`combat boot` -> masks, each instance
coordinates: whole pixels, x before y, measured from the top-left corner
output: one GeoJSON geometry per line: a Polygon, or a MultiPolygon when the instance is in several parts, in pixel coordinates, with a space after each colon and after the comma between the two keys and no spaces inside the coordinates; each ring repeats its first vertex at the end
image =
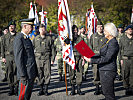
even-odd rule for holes
{"type": "Polygon", "coordinates": [[[10,90],[8,94],[8,96],[10,96],[14,95],[14,86],[9,86],[10,90]]]}
{"type": "Polygon", "coordinates": [[[94,95],[100,95],[101,93],[98,83],[96,86],[96,92],[95,90],[94,95]]]}
{"type": "Polygon", "coordinates": [[[63,75],[62,80],[63,81],[65,81],[65,75],[63,75]]]}
{"type": "Polygon", "coordinates": [[[83,94],[85,93],[81,92],[81,85],[77,85],[77,94],[81,95],[85,95],[83,94]]]}
{"type": "Polygon", "coordinates": [[[2,82],[6,82],[7,80],[6,73],[5,76],[2,80],[2,82]]]}
{"type": "Polygon", "coordinates": [[[62,74],[60,74],[59,81],[62,81],[62,74]]]}
{"type": "Polygon", "coordinates": [[[132,95],[132,91],[131,88],[126,88],[125,95],[132,95]]]}
{"type": "Polygon", "coordinates": [[[75,95],[75,86],[74,83],[71,87],[71,93],[70,94],[71,96],[75,95]]]}
{"type": "Polygon", "coordinates": [[[48,96],[48,86],[49,85],[45,84],[44,95],[47,96],[48,96]]]}
{"type": "Polygon", "coordinates": [[[44,95],[43,89],[43,85],[40,85],[40,90],[38,94],[38,96],[44,95]]]}

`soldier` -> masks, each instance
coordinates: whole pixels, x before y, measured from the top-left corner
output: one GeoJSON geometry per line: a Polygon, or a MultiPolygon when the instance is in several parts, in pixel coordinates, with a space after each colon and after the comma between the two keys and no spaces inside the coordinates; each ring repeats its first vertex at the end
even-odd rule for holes
{"type": "MultiPolygon", "coordinates": [[[[97,32],[91,36],[90,41],[91,46],[95,54],[98,54],[100,49],[100,48],[105,40],[105,38],[103,32],[103,25],[101,21],[99,20],[97,24],[97,32]]],[[[93,68],[94,82],[93,82],[96,87],[96,92],[95,90],[94,95],[98,95],[102,93],[101,92],[99,85],[100,85],[100,77],[98,68],[97,64],[93,64],[93,68]]]]}
{"type": "MultiPolygon", "coordinates": [[[[119,82],[122,78],[121,70],[121,66],[119,56],[119,55],[118,53],[117,60],[117,74],[119,75],[116,76],[116,80],[119,80],[119,82]]],[[[123,30],[124,26],[121,24],[119,24],[117,30],[118,28],[118,36],[116,38],[119,44],[119,42],[120,38],[124,35],[126,34],[123,33],[124,29],[123,30]]]]}
{"type": "Polygon", "coordinates": [[[29,35],[32,31],[33,30],[34,18],[29,18],[31,19],[23,19],[19,21],[21,21],[21,25],[22,29],[21,32],[19,32],[14,41],[14,50],[15,62],[17,66],[17,77],[19,81],[19,91],[18,100],[30,100],[31,95],[33,86],[34,84],[34,80],[38,73],[37,72],[37,68],[35,58],[33,46],[31,40],[29,39],[29,35]]]}
{"type": "MultiPolygon", "coordinates": [[[[6,66],[4,62],[1,62],[1,67],[2,69],[4,74],[5,74],[3,79],[2,80],[3,82],[7,81],[7,75],[6,66]]],[[[5,34],[0,37],[0,45],[1,45],[1,43],[3,39],[4,35],[6,35],[8,32],[8,27],[4,27],[3,32],[5,34]]],[[[0,51],[1,53],[1,48],[0,51]]],[[[0,47],[1,47],[1,46],[0,46],[0,47]]]]}
{"type": "Polygon", "coordinates": [[[121,62],[122,70],[123,83],[125,90],[126,88],[125,94],[128,95],[133,95],[133,27],[132,25],[128,25],[125,30],[125,35],[123,35],[120,39],[119,43],[120,49],[120,58],[121,62]]]}
{"type": "MultiPolygon", "coordinates": [[[[69,70],[70,82],[72,90],[71,91],[70,95],[75,95],[75,86],[77,83],[77,92],[79,95],[83,95],[84,93],[81,92],[82,77],[83,72],[82,65],[82,61],[83,61],[80,54],[78,52],[74,47],[73,49],[75,60],[76,65],[75,66],[76,69],[75,70],[71,68],[73,67],[69,66],[69,70]]],[[[73,47],[83,39],[78,35],[78,29],[76,25],[73,25],[72,28],[73,39],[72,43],[73,47]]]]}
{"type": "Polygon", "coordinates": [[[16,71],[17,70],[14,59],[13,46],[13,42],[16,36],[16,32],[15,30],[16,26],[15,21],[13,21],[13,20],[9,22],[9,33],[3,36],[2,40],[1,49],[2,59],[3,63],[6,63],[6,67],[8,82],[10,90],[8,94],[9,96],[14,95],[12,94],[18,95],[18,83],[16,75],[17,74],[16,71]],[[14,89],[15,86],[15,91],[14,89]]]}
{"type": "Polygon", "coordinates": [[[65,73],[63,65],[63,60],[62,53],[62,49],[61,42],[59,37],[58,35],[58,39],[57,37],[55,41],[54,40],[54,44],[56,51],[56,56],[57,60],[58,72],[60,79],[59,77],[59,81],[65,81],[65,73]]]}
{"type": "MultiPolygon", "coordinates": [[[[50,67],[51,61],[51,52],[54,52],[54,48],[53,46],[51,37],[47,35],[46,34],[45,26],[41,24],[39,27],[39,29],[40,35],[39,35],[33,40],[34,50],[36,58],[37,65],[38,71],[38,83],[40,87],[40,92],[39,90],[38,96],[45,95],[47,96],[48,94],[48,86],[50,82],[51,74],[51,65],[50,67]],[[45,84],[45,88],[43,92],[43,87],[45,84]]],[[[54,56],[52,60],[53,62],[54,60],[54,56]]],[[[54,55],[53,53],[52,55],[54,55]]]]}
{"type": "MultiPolygon", "coordinates": [[[[85,32],[85,27],[83,26],[81,26],[79,32],[79,33],[84,40],[87,45],[90,46],[89,40],[87,36],[87,32],[85,32]]],[[[88,67],[89,63],[83,59],[82,65],[83,67],[83,81],[86,81],[86,76],[88,69],[88,67]]]]}

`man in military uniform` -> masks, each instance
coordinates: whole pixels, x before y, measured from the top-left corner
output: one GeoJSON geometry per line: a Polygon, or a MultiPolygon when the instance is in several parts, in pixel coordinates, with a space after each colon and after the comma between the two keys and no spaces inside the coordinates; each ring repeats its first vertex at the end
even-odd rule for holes
{"type": "MultiPolygon", "coordinates": [[[[121,66],[119,56],[119,55],[118,53],[117,60],[117,74],[119,75],[116,76],[116,80],[121,80],[122,78],[121,66]]],[[[119,24],[117,30],[118,28],[118,36],[116,37],[119,44],[119,42],[120,38],[124,35],[126,35],[122,32],[124,31],[124,27],[123,24],[119,24]]]]}
{"type": "Polygon", "coordinates": [[[121,62],[122,70],[123,83],[125,90],[126,88],[125,94],[128,95],[133,95],[133,27],[132,25],[128,25],[125,30],[125,35],[123,35],[120,39],[119,43],[120,49],[120,58],[121,62]]]}
{"type": "Polygon", "coordinates": [[[79,95],[83,95],[85,93],[81,92],[82,77],[83,73],[82,62],[83,61],[80,54],[79,55],[78,51],[73,47],[83,39],[78,35],[78,27],[75,25],[72,26],[73,42],[72,40],[73,50],[74,56],[76,65],[75,66],[75,70],[71,68],[73,67],[69,66],[69,70],[70,82],[72,90],[71,91],[70,95],[75,95],[75,86],[77,83],[77,92],[79,95]]]}
{"type": "MultiPolygon", "coordinates": [[[[85,32],[85,27],[83,26],[81,26],[79,32],[79,33],[84,40],[84,41],[90,48],[90,41],[89,41],[87,32],[85,32]]],[[[82,65],[83,67],[83,81],[86,81],[86,77],[88,70],[89,63],[83,59],[82,65]]]]}
{"type": "Polygon", "coordinates": [[[61,42],[59,38],[59,35],[57,39],[56,37],[56,41],[55,39],[54,44],[56,51],[56,56],[57,60],[58,72],[60,79],[59,77],[59,81],[64,81],[65,80],[65,76],[64,65],[63,67],[64,64],[63,63],[62,50],[61,42]]]}
{"type": "Polygon", "coordinates": [[[19,32],[14,41],[14,50],[15,62],[17,66],[17,77],[19,81],[19,91],[18,100],[30,100],[31,95],[33,86],[34,86],[34,82],[35,78],[36,77],[38,73],[37,72],[37,68],[35,58],[33,46],[31,40],[29,38],[29,34],[32,32],[34,23],[34,18],[29,18],[31,19],[23,19],[19,21],[21,21],[21,25],[22,29],[21,32],[19,32]]]}
{"type": "MultiPolygon", "coordinates": [[[[1,62],[1,67],[3,71],[4,75],[5,74],[3,79],[2,80],[3,82],[7,81],[7,77],[6,64],[3,62],[1,62]]],[[[8,27],[4,27],[3,32],[4,33],[1,37],[0,35],[0,53],[1,53],[1,46],[4,35],[6,35],[8,32],[8,27]]],[[[1,54],[0,54],[0,55],[1,55],[1,54]]]]}
{"type": "MultiPolygon", "coordinates": [[[[97,32],[91,36],[90,41],[91,47],[96,55],[97,53],[98,55],[100,48],[105,40],[105,38],[103,32],[103,25],[101,21],[99,20],[97,24],[97,32]]],[[[97,64],[93,64],[93,70],[94,80],[94,84],[96,87],[96,92],[95,90],[94,95],[98,95],[102,93],[101,92],[99,85],[100,85],[100,77],[98,68],[97,64]]]]}
{"type": "Polygon", "coordinates": [[[10,96],[14,94],[15,93],[16,96],[18,92],[18,82],[16,76],[16,70],[17,70],[14,59],[13,47],[13,43],[15,36],[16,38],[16,33],[15,28],[16,26],[15,21],[11,20],[13,21],[10,21],[9,26],[9,33],[3,36],[1,47],[1,54],[3,63],[6,63],[6,67],[8,82],[10,89],[9,93],[7,94],[10,96]],[[15,87],[15,91],[14,92],[14,87],[15,87]]]}
{"type": "MultiPolygon", "coordinates": [[[[51,65],[51,52],[54,52],[54,46],[53,46],[51,37],[47,36],[46,33],[45,26],[41,24],[39,27],[39,29],[40,35],[39,35],[36,37],[35,38],[33,41],[34,50],[36,58],[37,65],[38,71],[38,83],[40,87],[40,92],[39,90],[38,96],[45,95],[47,96],[48,94],[48,86],[50,82],[51,74],[51,68],[50,63],[51,65]],[[43,86],[45,86],[44,92],[43,90],[43,86]]],[[[52,61],[54,61],[54,56],[52,58],[53,58],[52,61]]],[[[55,54],[52,54],[53,55],[55,54]]]]}

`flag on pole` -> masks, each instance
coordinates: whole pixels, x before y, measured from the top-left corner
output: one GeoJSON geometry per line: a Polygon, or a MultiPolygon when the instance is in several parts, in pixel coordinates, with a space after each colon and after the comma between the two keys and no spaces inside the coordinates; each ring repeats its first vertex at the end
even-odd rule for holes
{"type": "Polygon", "coordinates": [[[31,1],[30,4],[30,9],[29,14],[29,18],[35,18],[34,13],[33,7],[33,3],[31,1]]]}
{"type": "Polygon", "coordinates": [[[37,25],[39,25],[39,21],[37,13],[37,9],[35,3],[34,6],[32,2],[30,2],[30,9],[29,14],[29,18],[35,18],[33,29],[33,30],[31,34],[29,34],[29,38],[32,40],[38,35],[36,29],[37,31],[37,25]],[[35,8],[35,13],[33,7],[33,5],[35,8]],[[34,14],[35,14],[35,15],[34,16],[34,14]]]}
{"type": "Polygon", "coordinates": [[[45,29],[47,26],[47,17],[46,16],[47,12],[43,10],[43,6],[42,8],[42,12],[39,12],[39,13],[41,16],[41,24],[45,25],[45,29]]]}
{"type": "Polygon", "coordinates": [[[37,12],[36,4],[34,4],[35,8],[35,19],[34,23],[35,25],[39,25],[39,20],[37,12]]]}
{"type": "Polygon", "coordinates": [[[68,7],[67,0],[58,0],[58,29],[61,43],[62,47],[63,61],[64,61],[70,65],[71,67],[72,65],[72,69],[75,69],[75,63],[73,51],[72,42],[71,43],[72,38],[72,34],[71,27],[70,18],[69,11],[68,7]],[[66,38],[67,39],[71,41],[67,42],[69,43],[65,43],[66,38]]]}
{"type": "Polygon", "coordinates": [[[90,38],[93,33],[96,33],[97,21],[97,17],[94,11],[93,4],[92,2],[91,6],[90,10],[89,8],[86,14],[86,32],[88,32],[88,38],[90,38]]]}
{"type": "Polygon", "coordinates": [[[131,18],[131,22],[133,25],[133,8],[132,6],[132,11],[131,18]]]}

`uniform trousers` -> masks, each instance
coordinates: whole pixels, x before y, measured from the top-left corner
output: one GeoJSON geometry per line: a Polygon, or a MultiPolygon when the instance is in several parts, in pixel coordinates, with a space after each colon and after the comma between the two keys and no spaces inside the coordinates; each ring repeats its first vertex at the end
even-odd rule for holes
{"type": "Polygon", "coordinates": [[[19,83],[19,91],[18,100],[30,100],[31,94],[32,94],[32,90],[34,85],[34,79],[29,79],[27,80],[20,80],[19,83]]]}
{"type": "Polygon", "coordinates": [[[125,88],[129,88],[129,87],[133,89],[133,59],[124,59],[123,61],[122,72],[123,80],[123,84],[125,88]]]}

